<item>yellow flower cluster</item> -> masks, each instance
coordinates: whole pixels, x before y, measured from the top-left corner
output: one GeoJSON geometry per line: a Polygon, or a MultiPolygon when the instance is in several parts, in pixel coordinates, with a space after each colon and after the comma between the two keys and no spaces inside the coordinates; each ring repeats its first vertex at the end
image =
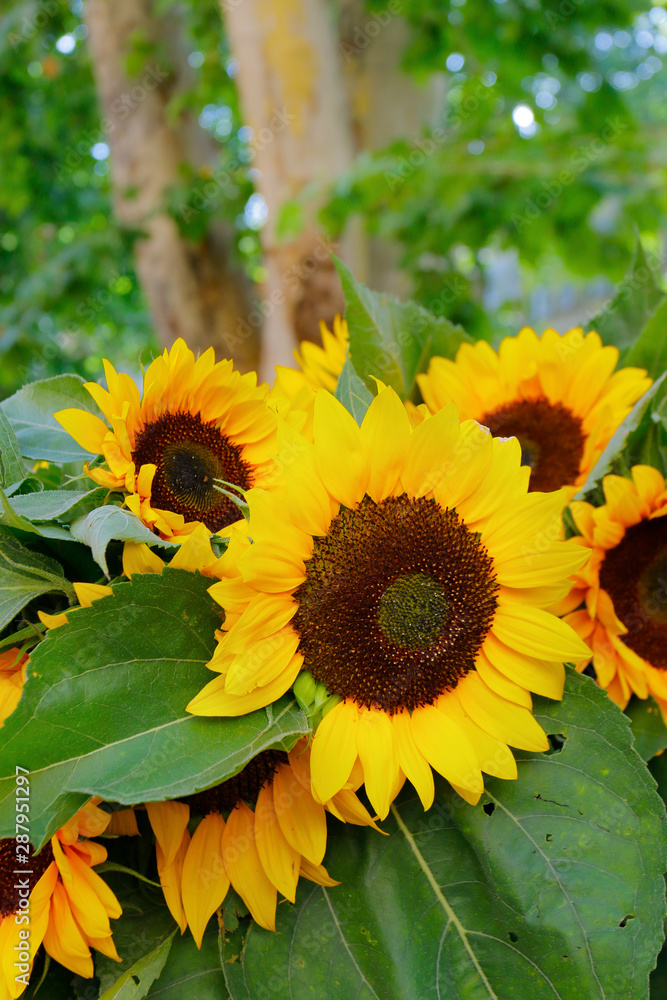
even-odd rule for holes
{"type": "MultiPolygon", "coordinates": [[[[96,460],[86,468],[93,481],[123,495],[126,506],[159,537],[181,543],[170,565],[211,577],[210,595],[225,611],[210,669],[214,676],[186,708],[198,716],[238,716],[271,704],[293,686],[326,692],[312,718],[315,732],[288,752],[266,750],[221,785],[178,801],[143,804],[156,839],[157,867],[167,903],[182,932],[189,926],[199,946],[208,921],[233,886],[261,926],[274,930],[278,892],[293,902],[300,875],[326,886],[335,884],[324,867],[327,812],[345,822],[370,825],[386,817],[405,780],[413,784],[426,810],[433,804],[435,770],[469,803],[478,803],[486,774],[514,780],[518,771],[511,747],[543,752],[549,741],[532,713],[532,694],[562,698],[566,661],[584,669],[591,659],[599,682],[619,705],[653,694],[667,716],[667,517],[667,489],[659,471],[635,466],[631,479],[605,476],[603,507],[573,500],[617,427],[650,384],[644,371],[617,368],[618,352],[592,333],[523,330],[494,351],[486,342],[462,346],[454,360],[434,358],[418,382],[426,406],[406,406],[392,389],[381,384],[360,425],[332,394],[347,354],[347,325],[337,320],[333,333],[323,330],[323,347],[302,344],[298,370],[281,369],[272,391],[207,352],[197,360],[180,340],[145,371],[143,391],[105,362],[108,389],[87,385],[106,421],[80,410],[63,410],[56,419],[96,460]],[[566,541],[562,515],[568,504],[579,534],[566,541]],[[211,534],[227,535],[227,548],[219,558],[211,549],[211,534]],[[373,815],[356,794],[363,786],[373,815]]],[[[42,921],[32,941],[79,975],[91,975],[90,946],[115,957],[107,919],[120,913],[112,895],[92,870],[105,852],[88,838],[108,825],[112,833],[138,832],[134,812],[108,814],[91,805],[52,838],[45,868],[30,897],[42,921]]],[[[0,657],[0,711],[7,716],[17,704],[26,661],[13,649],[0,657]]],[[[125,544],[123,574],[160,573],[165,563],[146,545],[125,544]]],[[[0,958],[5,966],[16,935],[6,907],[0,927],[0,958]]],[[[82,607],[108,594],[110,588],[78,583],[77,594],[82,607]]],[[[66,624],[68,614],[39,616],[50,629],[66,624]]],[[[0,998],[17,996],[5,972],[0,998]]]]}

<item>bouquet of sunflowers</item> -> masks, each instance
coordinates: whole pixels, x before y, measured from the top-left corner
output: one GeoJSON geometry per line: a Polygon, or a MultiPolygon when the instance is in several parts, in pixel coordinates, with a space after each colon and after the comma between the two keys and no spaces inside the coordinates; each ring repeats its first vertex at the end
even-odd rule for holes
{"type": "MultiPolygon", "coordinates": [[[[500,998],[645,998],[664,936],[666,847],[667,649],[667,301],[639,248],[630,279],[586,331],[522,330],[494,347],[412,303],[400,304],[360,286],[340,264],[347,311],[319,345],[302,344],[297,369],[280,369],[271,389],[207,351],[198,359],[180,339],[145,369],[142,386],[105,362],[104,383],[65,375],[23,386],[0,410],[0,1000],[36,996],[51,1000],[240,1000],[500,998]]],[[[659,964],[651,982],[658,991],[667,973],[659,964]]]]}

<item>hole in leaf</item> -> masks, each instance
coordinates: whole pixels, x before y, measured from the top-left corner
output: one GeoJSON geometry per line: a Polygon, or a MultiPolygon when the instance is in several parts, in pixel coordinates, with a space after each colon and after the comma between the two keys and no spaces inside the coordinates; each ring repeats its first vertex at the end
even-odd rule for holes
{"type": "Polygon", "coordinates": [[[547,755],[561,752],[566,742],[567,738],[564,734],[549,734],[547,737],[551,748],[546,753],[547,755]]]}
{"type": "Polygon", "coordinates": [[[484,803],[483,808],[484,812],[488,815],[492,815],[495,809],[495,803],[489,802],[485,804],[484,803]]]}
{"type": "Polygon", "coordinates": [[[518,935],[515,933],[510,931],[509,934],[509,938],[512,943],[516,943],[518,940],[518,935]]]}
{"type": "Polygon", "coordinates": [[[545,838],[546,842],[551,842],[552,840],[552,834],[548,833],[547,833],[545,838]]]}
{"type": "Polygon", "coordinates": [[[131,977],[132,981],[136,984],[134,985],[140,985],[140,978],[134,974],[132,974],[131,977]]]}
{"type": "Polygon", "coordinates": [[[620,921],[619,926],[619,927],[623,927],[622,928],[626,926],[627,922],[635,918],[635,914],[631,913],[630,914],[626,914],[626,916],[620,921]]]}

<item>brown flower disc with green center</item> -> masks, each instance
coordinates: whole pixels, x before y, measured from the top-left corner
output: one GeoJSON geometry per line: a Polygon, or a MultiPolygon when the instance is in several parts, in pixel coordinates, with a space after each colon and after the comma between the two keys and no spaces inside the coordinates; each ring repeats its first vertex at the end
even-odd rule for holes
{"type": "Polygon", "coordinates": [[[156,471],[151,490],[151,507],[183,515],[186,521],[202,521],[210,531],[218,531],[239,519],[239,507],[216,488],[216,480],[223,480],[245,490],[252,486],[252,468],[241,456],[241,448],[230,441],[216,426],[214,422],[203,422],[198,415],[185,412],[165,414],[148,424],[137,434],[132,456],[137,472],[142,465],[155,464],[156,471]]]}
{"type": "Polygon", "coordinates": [[[390,713],[433,703],[444,690],[452,690],[472,666],[495,616],[497,591],[493,563],[478,535],[470,532],[454,510],[443,509],[433,500],[403,496],[387,498],[378,504],[366,496],[357,509],[340,508],[325,537],[315,539],[314,553],[306,564],[306,579],[294,593],[299,606],[292,623],[300,638],[299,650],[304,656],[303,666],[332,693],[390,713]]]}
{"type": "Polygon", "coordinates": [[[553,403],[545,399],[515,401],[504,405],[482,416],[478,421],[486,426],[495,437],[515,437],[520,441],[522,452],[522,464],[531,467],[529,491],[553,491],[576,481],[584,451],[585,439],[580,419],[561,403],[553,403]]]}
{"type": "Polygon", "coordinates": [[[620,543],[606,553],[599,573],[600,585],[611,597],[616,615],[628,629],[628,633],[620,637],[625,644],[654,667],[667,669],[667,517],[657,517],[628,528],[620,543]]]}
{"type": "Polygon", "coordinates": [[[31,892],[54,858],[50,843],[47,843],[39,854],[34,854],[32,845],[28,845],[30,850],[29,863],[23,864],[21,860],[29,856],[21,852],[17,852],[17,842],[13,839],[1,839],[0,844],[0,919],[18,912],[20,899],[19,889],[24,887],[18,883],[28,881],[31,892]]]}
{"type": "Polygon", "coordinates": [[[193,814],[205,816],[213,812],[223,813],[230,812],[241,800],[254,808],[260,790],[267,782],[271,781],[278,767],[282,764],[288,762],[288,756],[284,751],[268,750],[260,753],[254,758],[236,775],[214,787],[179,800],[189,805],[193,814]]]}

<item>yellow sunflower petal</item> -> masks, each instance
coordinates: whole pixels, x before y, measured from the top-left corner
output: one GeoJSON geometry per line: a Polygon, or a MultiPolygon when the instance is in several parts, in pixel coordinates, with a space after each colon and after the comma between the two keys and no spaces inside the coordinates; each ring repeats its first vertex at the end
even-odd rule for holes
{"type": "Polygon", "coordinates": [[[394,732],[390,718],[385,712],[373,709],[364,709],[359,712],[357,728],[357,749],[364,771],[365,788],[371,804],[382,820],[387,816],[393,797],[393,790],[396,783],[399,763],[396,749],[394,732]]]}
{"type": "Polygon", "coordinates": [[[280,826],[274,805],[273,789],[271,785],[264,785],[259,793],[255,813],[255,833],[257,849],[263,869],[274,886],[290,901],[294,902],[298,880],[301,855],[290,844],[285,837],[280,826]]]}
{"type": "Polygon", "coordinates": [[[352,702],[344,701],[337,705],[325,715],[314,734],[311,753],[311,777],[314,796],[321,802],[326,802],[344,787],[357,757],[357,736],[358,714],[356,706],[352,702]]]}
{"type": "Polygon", "coordinates": [[[272,786],[274,806],[280,827],[286,839],[293,849],[316,865],[322,861],[326,849],[327,831],[324,807],[315,801],[310,793],[303,788],[289,766],[280,766],[275,773],[272,786]]]}
{"type": "Polygon", "coordinates": [[[426,420],[415,429],[410,438],[408,452],[401,478],[404,488],[411,496],[420,497],[427,494],[440,484],[443,476],[455,458],[454,447],[460,436],[458,412],[454,404],[450,404],[426,420]]]}
{"type": "Polygon", "coordinates": [[[198,948],[200,948],[203,936],[210,917],[222,903],[227,893],[230,882],[223,860],[223,838],[226,827],[224,820],[218,813],[212,813],[204,818],[194,832],[183,863],[182,876],[182,894],[183,906],[187,921],[198,948]]]}
{"type": "Polygon", "coordinates": [[[146,802],[146,808],[151,826],[163,853],[164,863],[167,867],[171,865],[181,845],[190,817],[190,809],[187,804],[176,801],[165,801],[163,802],[146,802]]]}
{"type": "Polygon", "coordinates": [[[491,632],[505,645],[527,655],[546,660],[576,661],[590,655],[590,650],[564,621],[539,608],[519,605],[505,605],[497,608],[491,632]]]}
{"type": "Polygon", "coordinates": [[[391,720],[393,725],[399,762],[400,766],[407,778],[414,786],[425,810],[429,809],[433,803],[435,790],[432,770],[429,764],[417,747],[412,733],[410,715],[407,711],[402,711],[393,715],[391,720]]]}
{"type": "Polygon", "coordinates": [[[165,564],[161,558],[157,555],[144,543],[125,542],[123,553],[123,573],[130,579],[134,573],[141,574],[149,573],[160,574],[165,564]]]}
{"type": "Polygon", "coordinates": [[[247,905],[255,921],[268,930],[275,930],[275,920],[277,900],[277,890],[263,869],[255,841],[254,824],[254,813],[241,801],[231,812],[225,827],[222,839],[222,848],[224,864],[232,885],[247,905]]]}
{"type": "Polygon", "coordinates": [[[352,509],[363,496],[368,482],[368,462],[364,451],[360,430],[354,419],[341,403],[326,391],[320,390],[316,395],[314,413],[315,457],[319,474],[330,495],[352,509]]]}
{"type": "Polygon", "coordinates": [[[544,751],[550,747],[543,730],[528,710],[502,698],[485,685],[477,673],[472,671],[457,684],[456,692],[465,712],[480,728],[502,742],[525,750],[544,751]]]}
{"type": "Polygon", "coordinates": [[[474,793],[480,793],[483,789],[483,782],[476,755],[467,737],[458,725],[433,706],[424,706],[415,710],[411,717],[411,728],[415,743],[426,760],[449,781],[474,793]]]}
{"type": "Polygon", "coordinates": [[[404,406],[397,394],[390,388],[384,388],[372,401],[361,425],[361,437],[370,461],[370,470],[367,492],[375,502],[379,502],[391,495],[401,475],[410,440],[410,422],[404,406]]]}
{"type": "Polygon", "coordinates": [[[237,716],[244,715],[270,704],[278,699],[290,688],[299,672],[303,659],[300,653],[296,655],[284,672],[266,686],[258,686],[248,693],[238,696],[225,692],[225,678],[221,676],[215,678],[204,687],[186,707],[186,711],[203,716],[237,716]]]}
{"type": "Polygon", "coordinates": [[[97,417],[85,411],[76,409],[66,409],[54,413],[54,417],[71,437],[86,451],[95,454],[101,454],[106,436],[110,433],[106,424],[97,417]]]}
{"type": "Polygon", "coordinates": [[[301,858],[301,862],[300,875],[317,884],[328,887],[332,887],[341,884],[333,879],[322,865],[314,865],[305,858],[301,858]]]}

